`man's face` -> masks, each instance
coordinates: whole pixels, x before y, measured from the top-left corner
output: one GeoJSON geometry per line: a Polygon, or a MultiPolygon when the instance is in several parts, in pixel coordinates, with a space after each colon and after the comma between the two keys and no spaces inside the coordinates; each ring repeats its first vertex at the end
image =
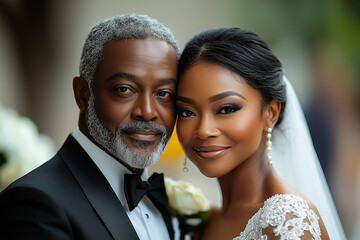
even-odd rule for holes
{"type": "Polygon", "coordinates": [[[172,46],[162,40],[148,39],[129,39],[108,42],[103,46],[102,59],[96,70],[92,92],[89,100],[88,113],[88,126],[89,132],[96,142],[113,155],[131,167],[140,169],[151,166],[157,161],[171,135],[175,123],[174,102],[175,85],[177,70],[177,61],[175,51],[172,46]]]}

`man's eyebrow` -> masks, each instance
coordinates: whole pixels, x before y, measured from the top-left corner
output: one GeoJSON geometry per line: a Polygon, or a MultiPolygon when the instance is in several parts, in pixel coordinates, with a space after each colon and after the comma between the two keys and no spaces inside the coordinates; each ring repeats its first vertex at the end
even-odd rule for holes
{"type": "Polygon", "coordinates": [[[160,78],[159,83],[163,84],[172,83],[176,83],[177,80],[174,78],[163,78],[165,79],[161,79],[160,78]]]}
{"type": "MultiPolygon", "coordinates": [[[[113,80],[117,78],[120,78],[132,80],[138,80],[138,77],[132,74],[127,73],[123,72],[118,72],[112,75],[108,78],[109,81],[113,80]]],[[[160,79],[158,82],[162,84],[172,83],[176,83],[176,79],[174,78],[163,78],[165,79],[160,79]]]]}
{"type": "Polygon", "coordinates": [[[137,80],[138,78],[134,75],[128,73],[122,72],[118,72],[112,75],[108,78],[109,81],[113,80],[117,78],[122,78],[132,80],[137,80]]]}
{"type": "Polygon", "coordinates": [[[194,106],[195,102],[193,100],[186,97],[181,96],[177,96],[175,101],[179,101],[184,102],[189,104],[193,104],[194,106]]]}
{"type": "Polygon", "coordinates": [[[219,94],[213,96],[209,98],[209,102],[214,102],[227,97],[230,96],[237,96],[242,98],[246,100],[247,100],[246,98],[237,92],[233,91],[225,91],[227,92],[223,92],[219,94]]]}

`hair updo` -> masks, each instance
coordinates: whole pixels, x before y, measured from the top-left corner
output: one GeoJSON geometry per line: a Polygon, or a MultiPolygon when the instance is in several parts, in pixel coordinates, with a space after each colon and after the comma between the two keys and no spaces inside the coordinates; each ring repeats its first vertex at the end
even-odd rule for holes
{"type": "Polygon", "coordinates": [[[181,81],[181,77],[187,69],[201,61],[218,64],[243,77],[247,84],[260,91],[262,98],[262,106],[261,111],[274,99],[281,103],[281,109],[277,124],[281,123],[286,102],[286,86],[283,80],[283,73],[282,64],[269,48],[267,44],[257,35],[250,31],[237,28],[215,28],[200,32],[188,41],[181,56],[178,67],[178,81],[181,81]]]}

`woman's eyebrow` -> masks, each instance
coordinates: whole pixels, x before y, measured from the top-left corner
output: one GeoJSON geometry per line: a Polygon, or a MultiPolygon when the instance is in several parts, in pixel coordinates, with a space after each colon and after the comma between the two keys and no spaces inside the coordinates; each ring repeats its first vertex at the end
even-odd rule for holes
{"type": "Polygon", "coordinates": [[[195,102],[191,99],[186,97],[181,96],[177,96],[176,99],[176,101],[179,101],[184,102],[189,104],[193,104],[194,106],[195,102]]]}
{"type": "Polygon", "coordinates": [[[237,96],[242,98],[246,100],[247,100],[246,98],[237,92],[233,91],[225,91],[227,92],[223,92],[219,94],[213,96],[209,98],[209,102],[214,102],[227,97],[230,96],[237,96]]]}

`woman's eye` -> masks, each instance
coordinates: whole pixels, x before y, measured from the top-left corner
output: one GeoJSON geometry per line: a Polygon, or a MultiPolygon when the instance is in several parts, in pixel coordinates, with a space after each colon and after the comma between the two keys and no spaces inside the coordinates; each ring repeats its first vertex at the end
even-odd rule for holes
{"type": "Polygon", "coordinates": [[[185,109],[181,110],[181,109],[177,111],[178,116],[181,117],[186,117],[195,116],[195,114],[190,110],[185,109]]]}
{"type": "Polygon", "coordinates": [[[241,107],[236,105],[226,105],[221,107],[217,110],[217,114],[230,114],[235,112],[241,109],[241,107]]]}

